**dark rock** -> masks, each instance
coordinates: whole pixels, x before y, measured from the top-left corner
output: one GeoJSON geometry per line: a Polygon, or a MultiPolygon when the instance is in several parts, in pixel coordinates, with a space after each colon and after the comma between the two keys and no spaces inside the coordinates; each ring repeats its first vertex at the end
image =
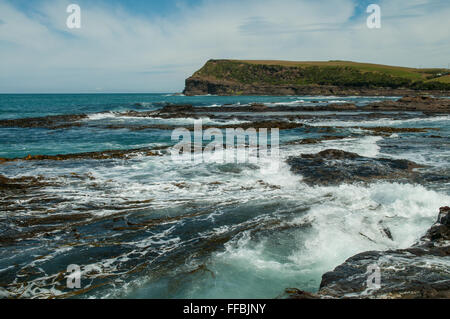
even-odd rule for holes
{"type": "Polygon", "coordinates": [[[446,241],[450,240],[450,207],[441,207],[437,223],[431,227],[427,234],[421,240],[428,240],[434,243],[446,241]]]}
{"type": "Polygon", "coordinates": [[[387,226],[383,225],[382,221],[379,222],[381,229],[381,230],[386,236],[388,238],[392,240],[393,240],[393,238],[392,234],[390,230],[387,226]]]}
{"type": "Polygon", "coordinates": [[[96,160],[111,159],[125,159],[130,158],[134,156],[140,155],[149,156],[156,156],[161,155],[157,152],[164,147],[158,148],[145,148],[122,150],[109,150],[93,152],[88,152],[68,154],[50,155],[29,155],[25,157],[21,158],[0,158],[0,163],[10,162],[17,161],[42,161],[46,160],[57,161],[71,160],[92,159],[96,160]]]}
{"type": "Polygon", "coordinates": [[[408,160],[399,160],[383,158],[370,158],[361,156],[357,154],[334,149],[329,149],[315,154],[302,154],[299,156],[288,158],[287,162],[291,167],[292,171],[303,176],[303,181],[312,185],[318,184],[327,185],[334,185],[342,183],[357,182],[367,182],[380,179],[387,180],[397,180],[401,178],[409,179],[415,177],[413,169],[421,166],[408,160]]]}
{"type": "Polygon", "coordinates": [[[269,107],[264,104],[260,103],[252,103],[250,106],[253,111],[256,111],[267,110],[269,107]]]}
{"type": "Polygon", "coordinates": [[[192,112],[194,111],[194,107],[191,105],[165,105],[160,111],[160,113],[173,113],[188,112],[192,112]]]}
{"type": "Polygon", "coordinates": [[[42,177],[25,176],[17,178],[8,178],[0,174],[0,194],[4,191],[15,191],[19,190],[24,191],[31,188],[37,188],[42,187],[48,185],[48,183],[44,182],[42,177]]]}
{"type": "Polygon", "coordinates": [[[433,98],[429,96],[409,96],[407,95],[398,100],[398,102],[403,103],[418,103],[416,102],[423,103],[431,103],[433,100],[433,98]]]}
{"type": "Polygon", "coordinates": [[[408,249],[381,251],[371,251],[358,254],[350,258],[330,272],[324,273],[318,294],[323,298],[446,298],[450,298],[450,269],[448,265],[448,259],[450,255],[450,233],[449,229],[450,217],[450,207],[442,207],[437,221],[420,241],[408,249]],[[368,266],[375,264],[380,268],[381,284],[380,289],[368,289],[367,285],[368,271],[368,266]]]}
{"type": "Polygon", "coordinates": [[[368,105],[363,108],[366,110],[391,111],[401,110],[402,111],[420,111],[428,113],[426,114],[441,113],[450,113],[450,99],[442,98],[443,99],[434,98],[427,96],[406,96],[396,101],[386,101],[374,103],[368,105]]]}
{"type": "Polygon", "coordinates": [[[286,289],[285,290],[285,295],[287,299],[320,299],[320,297],[319,295],[308,292],[294,288],[288,288],[286,289]]]}
{"type": "Polygon", "coordinates": [[[88,117],[86,114],[72,114],[70,115],[58,115],[41,117],[33,118],[9,119],[5,120],[0,120],[0,127],[9,127],[32,128],[43,128],[56,129],[74,127],[83,125],[79,121],[88,117]]]}

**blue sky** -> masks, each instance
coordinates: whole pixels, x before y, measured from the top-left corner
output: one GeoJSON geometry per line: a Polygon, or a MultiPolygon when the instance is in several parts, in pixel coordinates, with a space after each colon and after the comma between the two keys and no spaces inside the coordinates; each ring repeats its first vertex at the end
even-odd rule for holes
{"type": "MultiPolygon", "coordinates": [[[[150,18],[156,16],[167,16],[172,14],[183,6],[188,7],[201,6],[204,1],[200,0],[93,0],[98,4],[102,3],[104,5],[114,7],[119,6],[133,14],[139,15],[143,15],[150,18]]],[[[11,1],[8,2],[24,12],[28,12],[29,13],[35,11],[44,0],[17,0],[11,1]]],[[[367,6],[372,3],[377,3],[373,0],[355,0],[355,15],[357,16],[362,15],[365,11],[367,6]]],[[[71,1],[80,5],[86,5],[93,1],[79,0],[81,1],[71,1]]]]}
{"type": "Polygon", "coordinates": [[[175,92],[183,90],[184,80],[211,58],[310,60],[327,60],[336,59],[419,67],[447,67],[450,59],[450,2],[446,0],[224,0],[167,0],[163,1],[129,0],[0,0],[0,93],[27,92],[175,92]],[[368,29],[366,7],[372,3],[380,4],[382,14],[382,29],[368,29]],[[82,29],[68,29],[66,7],[74,2],[81,7],[82,29]]]}

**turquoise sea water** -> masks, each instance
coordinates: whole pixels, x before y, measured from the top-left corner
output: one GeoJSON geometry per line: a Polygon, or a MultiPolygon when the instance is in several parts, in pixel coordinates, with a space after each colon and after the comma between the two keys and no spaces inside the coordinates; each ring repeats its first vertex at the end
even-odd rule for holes
{"type": "MultiPolygon", "coordinates": [[[[90,126],[81,128],[76,127],[68,129],[50,130],[43,128],[30,128],[26,129],[10,128],[0,128],[0,157],[23,157],[29,155],[52,155],[118,149],[138,148],[153,145],[164,145],[171,144],[170,132],[157,130],[148,130],[137,132],[131,132],[127,130],[112,130],[95,127],[96,124],[132,122],[138,124],[183,124],[182,121],[161,121],[131,118],[119,119],[114,117],[114,112],[135,111],[149,111],[156,110],[167,104],[191,104],[197,106],[218,106],[226,104],[241,105],[252,103],[267,103],[271,105],[281,104],[296,105],[307,105],[314,101],[320,101],[322,105],[328,103],[349,101],[363,105],[368,102],[380,100],[380,98],[362,97],[352,97],[343,99],[336,97],[282,97],[252,96],[221,97],[217,96],[199,96],[189,97],[170,94],[123,94],[37,95],[0,95],[0,120],[5,119],[32,118],[53,115],[76,114],[90,114],[89,122],[90,126]]],[[[186,120],[184,124],[192,124],[192,120],[186,120]]]]}
{"type": "MultiPolygon", "coordinates": [[[[59,274],[65,272],[68,265],[77,264],[83,269],[82,285],[87,291],[74,297],[167,298],[274,298],[283,294],[285,288],[293,287],[316,292],[323,273],[332,269],[354,254],[364,251],[407,247],[414,243],[435,220],[439,207],[450,203],[450,119],[448,115],[424,116],[420,113],[411,113],[397,119],[387,112],[385,116],[371,117],[362,112],[345,112],[338,115],[332,112],[302,112],[313,117],[300,120],[306,127],[280,131],[280,157],[264,159],[255,164],[174,162],[169,155],[97,160],[87,158],[62,161],[17,161],[0,164],[0,174],[9,178],[28,176],[40,177],[50,183],[45,187],[18,194],[4,196],[0,209],[0,297],[46,297],[73,293],[59,274]],[[373,158],[404,158],[425,165],[430,172],[438,172],[442,178],[415,184],[376,181],[366,185],[349,183],[336,186],[306,185],[300,176],[292,173],[285,159],[304,153],[315,153],[328,148],[340,149],[373,158]],[[437,129],[431,132],[372,135],[354,126],[424,127],[437,129]],[[313,144],[291,144],[293,140],[323,137],[330,134],[352,137],[313,144]],[[379,229],[380,222],[390,228],[394,239],[387,239],[379,229]],[[20,238],[11,242],[2,238],[20,238]]],[[[195,122],[192,118],[165,119],[118,116],[119,112],[157,110],[168,104],[191,104],[195,106],[246,105],[252,103],[265,103],[268,107],[282,104],[297,107],[352,102],[363,108],[366,103],[399,97],[321,97],[293,96],[280,97],[254,96],[221,97],[217,96],[184,96],[169,94],[112,94],[82,95],[0,95],[0,120],[71,114],[88,114],[87,118],[78,121],[83,125],[54,129],[42,128],[0,127],[0,158],[19,158],[31,155],[49,155],[142,148],[159,148],[172,145],[171,130],[152,128],[133,130],[126,125],[179,125],[189,127],[195,122]]],[[[230,113],[227,119],[204,116],[203,123],[214,126],[246,122],[230,113]]],[[[269,118],[277,114],[250,113],[249,117],[269,118]]]]}
{"type": "MultiPolygon", "coordinates": [[[[69,114],[94,113],[108,111],[143,110],[148,110],[155,109],[167,103],[180,104],[192,104],[198,106],[208,106],[228,104],[265,103],[292,103],[300,100],[309,101],[315,101],[319,100],[326,101],[342,100],[342,98],[336,97],[306,97],[284,96],[276,97],[268,96],[186,96],[166,93],[161,94],[0,94],[0,119],[43,116],[50,115],[69,114]]],[[[346,97],[344,101],[354,101],[362,103],[382,99],[377,97],[346,97]]]]}

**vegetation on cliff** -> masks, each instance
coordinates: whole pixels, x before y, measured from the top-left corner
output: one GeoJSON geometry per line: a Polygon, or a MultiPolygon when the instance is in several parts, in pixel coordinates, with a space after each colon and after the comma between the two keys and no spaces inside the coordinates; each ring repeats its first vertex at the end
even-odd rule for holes
{"type": "Polygon", "coordinates": [[[200,81],[232,86],[280,86],[284,85],[301,86],[335,86],[353,88],[403,88],[417,90],[450,90],[450,84],[448,80],[449,69],[419,69],[342,61],[316,62],[263,61],[225,60],[210,60],[187,81],[187,88],[189,81],[200,81]]]}

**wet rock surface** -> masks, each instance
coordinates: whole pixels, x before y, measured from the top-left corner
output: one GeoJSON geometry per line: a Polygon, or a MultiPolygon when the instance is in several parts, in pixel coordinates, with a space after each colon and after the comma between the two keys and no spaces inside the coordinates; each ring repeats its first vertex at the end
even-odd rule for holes
{"type": "MultiPolygon", "coordinates": [[[[393,100],[371,103],[365,106],[358,106],[353,103],[332,103],[325,105],[301,105],[295,106],[283,105],[269,106],[258,103],[254,103],[250,105],[226,105],[210,107],[194,107],[191,105],[170,105],[166,106],[157,112],[147,112],[147,116],[154,116],[157,114],[173,114],[174,116],[178,114],[187,114],[207,112],[274,112],[315,111],[369,111],[373,112],[382,111],[396,111],[409,112],[411,111],[437,113],[450,113],[450,99],[444,98],[437,98],[429,96],[413,95],[407,95],[397,101],[393,100]]],[[[136,112],[144,114],[146,112],[136,112]]]]}
{"type": "Polygon", "coordinates": [[[387,127],[370,127],[369,127],[356,126],[351,128],[354,128],[361,129],[374,132],[374,133],[378,133],[382,135],[389,135],[395,133],[426,133],[430,131],[437,131],[440,129],[434,128],[409,128],[387,127]]]}
{"type": "Polygon", "coordinates": [[[37,177],[27,176],[16,178],[10,178],[0,175],[0,194],[4,195],[5,193],[14,192],[23,192],[29,189],[43,187],[49,185],[43,179],[42,177],[37,177]]]}
{"type": "Polygon", "coordinates": [[[291,170],[295,173],[303,176],[303,181],[311,185],[336,185],[341,183],[362,182],[368,182],[374,180],[390,180],[411,179],[416,175],[413,169],[421,166],[408,160],[399,160],[383,158],[372,158],[364,157],[354,153],[333,149],[328,149],[315,154],[302,154],[298,156],[288,158],[287,163],[291,166],[291,170]]]}
{"type": "Polygon", "coordinates": [[[20,161],[43,161],[47,160],[52,161],[78,160],[87,159],[99,160],[110,159],[126,159],[131,158],[135,156],[141,155],[146,156],[156,156],[160,155],[159,152],[163,147],[158,148],[145,148],[122,150],[109,150],[94,152],[88,152],[68,154],[50,155],[29,155],[25,157],[21,158],[0,158],[0,164],[9,162],[20,161]]]}
{"type": "Polygon", "coordinates": [[[318,295],[323,298],[331,297],[336,298],[344,297],[349,298],[450,298],[450,207],[441,207],[437,221],[419,241],[410,248],[384,251],[370,251],[353,256],[332,271],[323,275],[318,295]],[[380,268],[381,284],[380,289],[368,289],[367,284],[368,272],[366,268],[370,265],[376,265],[380,268]]]}
{"type": "Polygon", "coordinates": [[[450,113],[450,99],[443,98],[443,99],[434,98],[429,96],[405,96],[397,101],[387,101],[379,102],[368,105],[365,109],[373,110],[388,111],[394,110],[411,111],[421,111],[429,113],[450,113]]]}
{"type": "Polygon", "coordinates": [[[41,117],[32,118],[10,119],[4,120],[0,120],[0,127],[9,127],[32,128],[40,128],[57,129],[73,127],[81,126],[83,124],[77,121],[79,121],[87,118],[88,116],[84,114],[72,114],[68,115],[57,115],[41,117]]]}

